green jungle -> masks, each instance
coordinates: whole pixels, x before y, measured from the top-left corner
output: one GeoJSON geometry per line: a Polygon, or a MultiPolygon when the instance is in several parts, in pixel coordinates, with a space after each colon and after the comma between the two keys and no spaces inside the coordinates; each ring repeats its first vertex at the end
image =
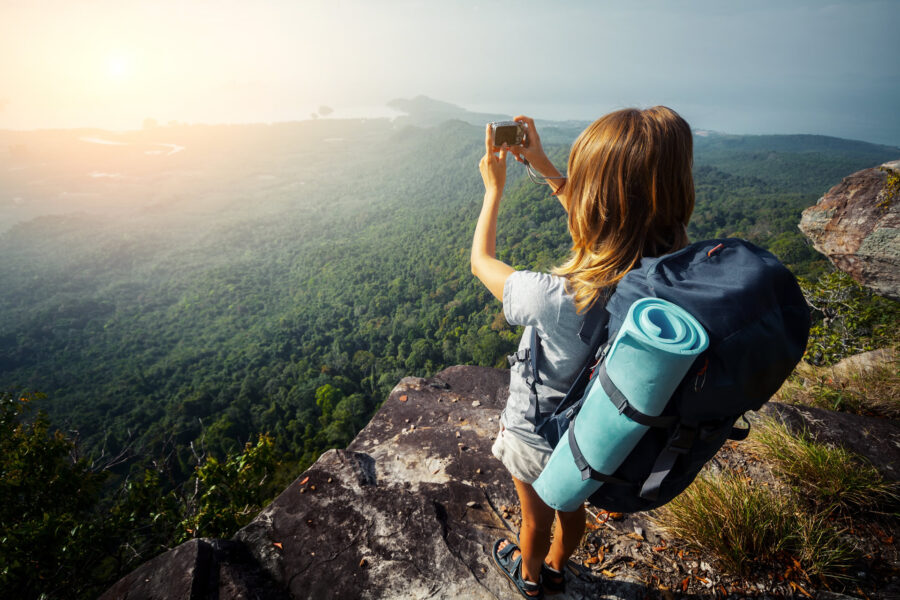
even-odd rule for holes
{"type": "MultiPolygon", "coordinates": [[[[477,165],[483,150],[483,125],[460,119],[424,126],[401,120],[320,120],[270,125],[211,126],[175,124],[122,134],[91,130],[0,132],[0,430],[0,521],[7,525],[0,535],[0,587],[27,597],[93,597],[137,564],[192,536],[229,536],[327,449],[347,446],[403,376],[428,376],[456,363],[504,367],[522,332],[505,324],[500,305],[469,272],[469,247],[483,192],[477,165]]],[[[805,290],[822,301],[806,358],[819,365],[893,340],[898,304],[872,295],[833,271],[796,228],[802,212],[845,175],[900,156],[898,148],[819,136],[743,136],[698,131],[695,135],[696,206],[689,232],[692,239],[739,236],[771,250],[802,279],[805,290]]],[[[520,268],[546,270],[563,261],[569,248],[564,214],[546,187],[531,183],[521,165],[511,162],[497,238],[498,257],[520,268]]],[[[564,169],[569,146],[586,123],[537,123],[555,164],[564,169]]]]}

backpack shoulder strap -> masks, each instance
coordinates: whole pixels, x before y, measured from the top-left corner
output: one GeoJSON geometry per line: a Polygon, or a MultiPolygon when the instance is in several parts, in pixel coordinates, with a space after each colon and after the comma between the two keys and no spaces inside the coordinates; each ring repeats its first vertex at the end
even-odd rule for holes
{"type": "Polygon", "coordinates": [[[590,377],[591,372],[600,358],[601,350],[607,340],[608,334],[607,327],[609,318],[609,314],[601,303],[595,303],[588,310],[579,332],[579,337],[583,343],[589,346],[590,350],[588,358],[563,399],[551,415],[555,416],[562,413],[581,399],[590,377]]]}
{"type": "Polygon", "coordinates": [[[543,418],[539,411],[539,407],[537,389],[537,384],[543,383],[538,370],[538,363],[541,352],[541,341],[537,331],[536,327],[532,326],[531,331],[531,336],[528,355],[529,361],[529,372],[526,377],[525,381],[529,388],[529,406],[525,418],[536,430],[543,424],[543,418]]]}

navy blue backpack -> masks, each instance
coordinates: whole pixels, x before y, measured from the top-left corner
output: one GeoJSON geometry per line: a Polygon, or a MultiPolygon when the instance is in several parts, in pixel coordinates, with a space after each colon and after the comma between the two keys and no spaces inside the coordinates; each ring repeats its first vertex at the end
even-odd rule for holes
{"type": "Polygon", "coordinates": [[[615,473],[598,473],[586,462],[575,444],[572,452],[584,478],[592,477],[605,483],[589,500],[602,509],[619,512],[645,511],[663,505],[682,492],[728,439],[746,439],[750,426],[735,427],[746,411],[757,410],[775,394],[805,353],[810,324],[810,311],[794,276],[770,253],[741,239],[718,239],[694,243],[679,251],[656,258],[643,258],[638,267],[626,274],[603,307],[596,306],[587,312],[579,337],[592,348],[590,357],[566,396],[552,414],[538,414],[534,382],[540,355],[540,339],[533,333],[526,381],[532,386],[532,406],[528,416],[537,430],[554,448],[578,414],[587,386],[599,382],[622,414],[650,428],[615,473]],[[646,296],[667,300],[690,312],[706,329],[710,342],[707,350],[700,354],[658,418],[636,411],[609,380],[601,366],[606,353],[633,302],[646,296]]]}

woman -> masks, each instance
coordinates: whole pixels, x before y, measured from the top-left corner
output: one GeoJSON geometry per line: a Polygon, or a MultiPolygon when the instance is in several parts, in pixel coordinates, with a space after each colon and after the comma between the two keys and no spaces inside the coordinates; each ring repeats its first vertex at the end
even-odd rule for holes
{"type": "MultiPolygon", "coordinates": [[[[522,146],[494,148],[489,125],[486,134],[486,153],[479,166],[485,187],[484,201],[475,232],[471,255],[472,271],[501,302],[508,323],[536,328],[541,342],[538,393],[540,413],[550,413],[564,396],[590,351],[579,339],[578,332],[588,308],[596,302],[605,302],[614,285],[645,256],[660,256],[688,245],[686,228],[693,209],[692,140],[689,125],[670,108],[656,107],[644,110],[626,109],[608,114],[591,124],[573,143],[568,162],[568,178],[561,177],[544,152],[533,120],[523,116],[515,117],[527,130],[522,146]],[[517,271],[495,257],[496,220],[504,186],[508,153],[529,164],[545,177],[568,215],[568,229],[573,241],[570,258],[551,274],[517,271]]],[[[581,541],[585,525],[584,507],[572,512],[555,511],[541,501],[531,485],[546,465],[552,450],[528,419],[529,388],[525,380],[525,362],[517,362],[511,370],[510,392],[493,452],[511,473],[521,506],[522,520],[517,544],[510,540],[498,540],[493,549],[494,562],[528,599],[565,590],[563,567],[581,541]],[[557,531],[551,542],[551,528],[555,517],[557,531]]],[[[520,357],[528,345],[530,333],[527,328],[520,344],[520,357]]]]}

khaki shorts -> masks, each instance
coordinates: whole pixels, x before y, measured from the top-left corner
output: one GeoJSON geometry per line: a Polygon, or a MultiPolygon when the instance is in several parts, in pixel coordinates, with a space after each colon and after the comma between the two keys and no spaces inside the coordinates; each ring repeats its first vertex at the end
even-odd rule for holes
{"type": "Polygon", "coordinates": [[[492,447],[492,452],[515,478],[527,484],[533,483],[544,469],[552,453],[552,448],[547,444],[545,449],[540,449],[528,444],[502,426],[492,447]]]}

